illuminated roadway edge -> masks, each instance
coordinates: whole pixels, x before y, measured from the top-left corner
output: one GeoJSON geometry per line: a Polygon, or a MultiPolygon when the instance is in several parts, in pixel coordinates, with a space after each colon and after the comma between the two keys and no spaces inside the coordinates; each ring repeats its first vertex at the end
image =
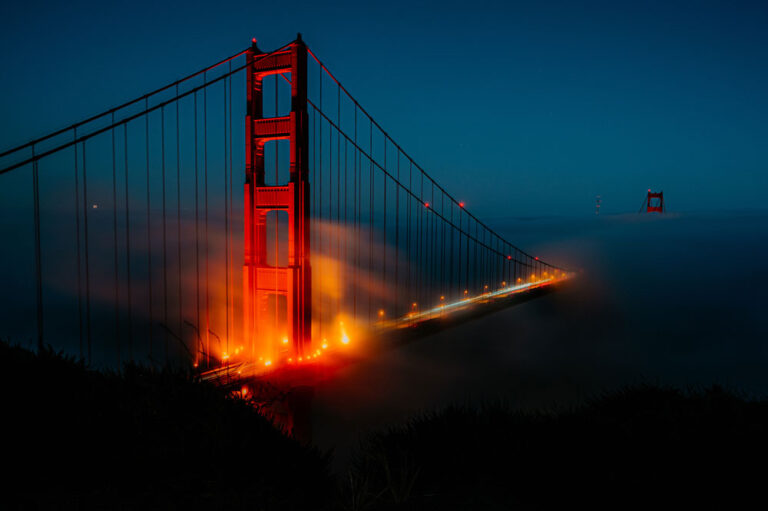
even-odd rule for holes
{"type": "MultiPolygon", "coordinates": [[[[569,280],[576,276],[572,273],[563,273],[558,277],[550,277],[532,282],[503,287],[497,290],[486,292],[479,295],[440,305],[421,312],[412,312],[396,319],[377,321],[370,335],[377,337],[385,337],[389,334],[433,322],[436,320],[450,317],[461,311],[470,310],[473,305],[499,303],[499,299],[509,298],[569,280]]],[[[266,365],[250,361],[237,362],[203,372],[198,375],[201,380],[208,381],[227,386],[236,386],[245,380],[261,379],[265,377],[282,379],[278,373],[289,371],[291,375],[284,375],[294,381],[298,375],[295,371],[315,369],[324,363],[319,358],[306,361],[302,364],[284,362],[266,365]]],[[[327,358],[336,355],[343,359],[349,357],[332,348],[321,352],[327,358]]],[[[306,374],[298,380],[316,380],[319,375],[306,374]]]]}
{"type": "Polygon", "coordinates": [[[443,316],[446,312],[450,312],[478,303],[484,303],[493,298],[502,298],[526,291],[546,286],[555,282],[564,280],[570,277],[565,276],[560,278],[551,277],[534,282],[504,287],[500,289],[457,301],[439,305],[431,309],[416,313],[410,313],[405,316],[389,322],[385,322],[385,326],[391,326],[398,327],[409,326],[416,322],[443,316]]]}

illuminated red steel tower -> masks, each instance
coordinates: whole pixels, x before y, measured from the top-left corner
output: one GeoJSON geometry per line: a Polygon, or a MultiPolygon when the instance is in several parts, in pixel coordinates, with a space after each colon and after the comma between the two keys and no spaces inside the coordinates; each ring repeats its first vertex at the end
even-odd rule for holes
{"type": "Polygon", "coordinates": [[[664,205],[663,192],[652,192],[649,188],[646,201],[647,205],[647,213],[655,212],[664,213],[664,205]]]}
{"type": "Polygon", "coordinates": [[[285,49],[269,54],[258,49],[255,39],[247,54],[247,85],[245,207],[244,217],[245,237],[244,280],[244,341],[249,345],[278,342],[282,345],[284,335],[288,342],[282,348],[295,355],[301,355],[309,346],[311,334],[311,288],[310,253],[310,214],[308,171],[307,49],[300,36],[285,49]],[[291,92],[291,111],[287,116],[268,118],[263,117],[263,81],[266,76],[279,73],[290,74],[291,92]],[[277,253],[274,266],[267,263],[267,243],[266,220],[269,211],[285,211],[288,216],[288,266],[279,266],[277,253]],[[290,178],[287,184],[276,186],[265,186],[264,143],[290,140],[290,178]],[[270,296],[276,301],[284,296],[286,315],[277,333],[266,325],[270,296]]]}

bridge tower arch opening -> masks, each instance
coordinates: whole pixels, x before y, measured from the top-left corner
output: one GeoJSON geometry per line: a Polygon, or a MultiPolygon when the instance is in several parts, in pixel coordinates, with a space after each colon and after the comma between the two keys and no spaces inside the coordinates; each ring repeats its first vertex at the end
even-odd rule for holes
{"type": "Polygon", "coordinates": [[[300,36],[284,50],[271,53],[260,51],[255,40],[247,53],[247,67],[246,160],[244,194],[244,273],[243,277],[244,343],[254,355],[264,353],[274,358],[300,356],[309,351],[311,342],[310,204],[309,186],[307,84],[307,48],[300,36]],[[263,78],[276,74],[290,74],[291,94],[291,109],[287,116],[264,118],[263,78]],[[289,181],[282,185],[266,186],[264,147],[266,142],[289,141],[290,164],[289,181]],[[267,250],[267,215],[274,210],[287,217],[287,264],[282,264],[275,258],[269,260],[267,250]],[[272,310],[277,304],[282,304],[278,313],[272,310]]]}

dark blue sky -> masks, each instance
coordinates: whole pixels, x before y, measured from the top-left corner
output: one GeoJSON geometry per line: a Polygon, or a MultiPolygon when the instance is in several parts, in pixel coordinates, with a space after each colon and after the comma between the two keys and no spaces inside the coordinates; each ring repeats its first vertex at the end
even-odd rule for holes
{"type": "Polygon", "coordinates": [[[768,10],[766,2],[433,2],[179,2],[49,2],[27,1],[0,4],[0,147],[7,148],[165,84],[245,47],[254,35],[263,49],[275,48],[292,39],[298,31],[358,99],[420,164],[482,217],[592,214],[595,194],[602,194],[605,212],[636,212],[647,188],[664,189],[670,210],[764,208],[768,184],[768,10]]]}

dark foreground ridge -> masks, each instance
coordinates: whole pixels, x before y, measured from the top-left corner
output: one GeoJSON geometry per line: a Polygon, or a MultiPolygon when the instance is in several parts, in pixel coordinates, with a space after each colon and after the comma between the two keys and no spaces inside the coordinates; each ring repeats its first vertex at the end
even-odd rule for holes
{"type": "Polygon", "coordinates": [[[128,366],[121,375],[88,370],[76,361],[48,352],[37,354],[0,343],[0,371],[2,375],[4,487],[0,507],[50,508],[311,509],[547,509],[559,507],[617,508],[724,507],[763,502],[768,432],[768,401],[746,399],[716,387],[701,391],[684,392],[670,388],[642,386],[611,393],[571,410],[555,413],[519,412],[503,404],[454,407],[415,418],[406,425],[368,436],[361,444],[345,474],[331,475],[328,456],[283,435],[244,400],[231,398],[220,389],[170,370],[155,371],[128,366]]]}
{"type": "Polygon", "coordinates": [[[350,472],[352,485],[362,501],[386,488],[381,500],[406,503],[414,509],[654,509],[699,507],[729,509],[765,500],[768,411],[768,401],[748,401],[716,387],[697,392],[683,392],[669,388],[639,386],[609,394],[570,411],[553,414],[517,412],[504,405],[487,405],[479,408],[453,407],[414,419],[407,425],[371,436],[357,454],[350,472]]]}
{"type": "Polygon", "coordinates": [[[87,370],[82,364],[49,351],[37,354],[0,343],[0,368],[4,425],[3,452],[7,487],[5,497],[27,508],[102,508],[313,509],[316,502],[328,502],[333,487],[326,456],[285,436],[244,400],[231,398],[223,390],[172,370],[154,371],[128,365],[121,375],[87,370]]]}

